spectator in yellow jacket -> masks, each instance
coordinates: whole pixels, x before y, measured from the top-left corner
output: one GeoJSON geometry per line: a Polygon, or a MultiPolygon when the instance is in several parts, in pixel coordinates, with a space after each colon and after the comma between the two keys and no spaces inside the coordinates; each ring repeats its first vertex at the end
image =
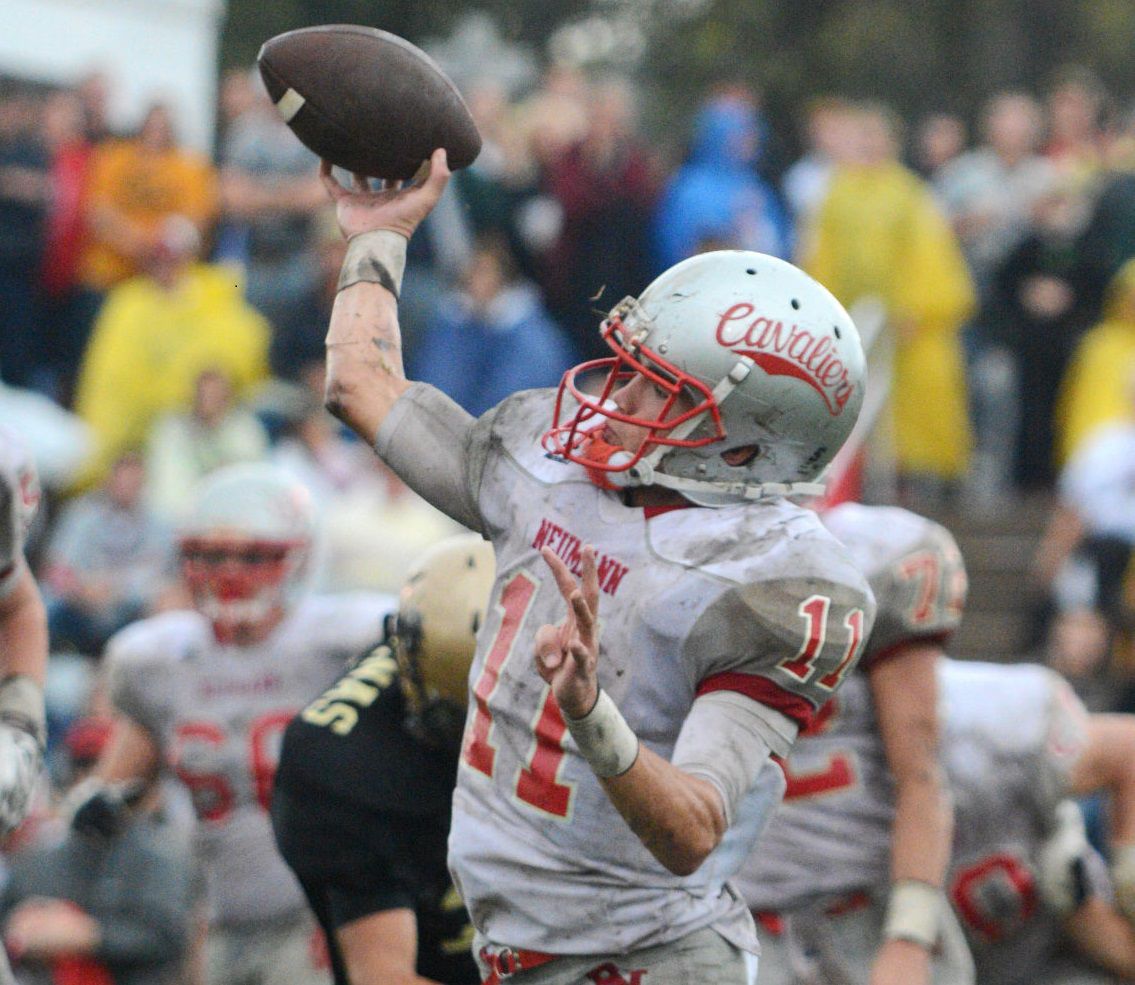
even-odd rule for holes
{"type": "Polygon", "coordinates": [[[837,169],[812,229],[804,234],[801,264],[846,305],[872,295],[885,304],[895,340],[892,399],[896,464],[900,479],[944,481],[960,480],[967,467],[970,442],[960,331],[974,304],[974,289],[957,241],[925,183],[898,161],[899,129],[897,121],[887,108],[873,104],[857,107],[854,116],[856,133],[854,159],[837,169]]]}
{"type": "Polygon", "coordinates": [[[216,370],[230,381],[237,395],[246,394],[268,375],[267,357],[270,329],[264,318],[243,299],[239,283],[229,268],[195,262],[201,240],[194,225],[183,217],[172,217],[163,224],[161,237],[149,261],[150,272],[124,282],[109,293],[96,321],[82,364],[76,394],[75,411],[91,426],[96,447],[78,484],[85,487],[101,480],[110,465],[125,449],[144,446],[152,422],[163,413],[188,409],[192,404],[195,382],[204,370],[216,370]]]}
{"type": "Polygon", "coordinates": [[[1110,284],[1102,321],[1087,332],[1077,345],[1062,383],[1056,413],[1058,456],[1061,463],[1067,462],[1083,443],[1086,437],[1102,425],[1124,420],[1130,416],[1132,382],[1135,378],[1135,258],[1122,266],[1110,284]]]}

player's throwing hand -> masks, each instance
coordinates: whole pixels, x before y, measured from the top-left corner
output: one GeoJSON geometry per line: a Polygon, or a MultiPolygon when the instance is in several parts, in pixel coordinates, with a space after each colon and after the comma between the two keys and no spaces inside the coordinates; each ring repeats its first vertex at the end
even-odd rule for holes
{"type": "Polygon", "coordinates": [[[582,582],[578,582],[566,565],[550,548],[543,548],[542,555],[554,577],[568,608],[568,614],[559,625],[544,625],[537,631],[535,653],[536,667],[542,679],[550,685],[562,712],[570,718],[583,718],[593,708],[598,696],[597,666],[598,658],[598,614],[599,588],[595,550],[588,545],[582,552],[582,582]]]}
{"type": "Polygon", "coordinates": [[[343,186],[333,173],[331,163],[323,159],[320,171],[322,182],[335,204],[340,228],[346,238],[377,230],[390,230],[408,238],[438,202],[450,176],[445,149],[438,148],[410,182],[383,181],[381,189],[372,189],[365,176],[354,174],[350,190],[343,186]]]}

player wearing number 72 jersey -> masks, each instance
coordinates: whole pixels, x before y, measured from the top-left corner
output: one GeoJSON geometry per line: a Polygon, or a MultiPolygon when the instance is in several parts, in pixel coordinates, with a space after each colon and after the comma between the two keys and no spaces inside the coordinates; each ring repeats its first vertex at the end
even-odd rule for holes
{"type": "Polygon", "coordinates": [[[423,184],[372,191],[359,179],[350,192],[324,172],[350,243],[328,337],[328,403],[425,499],[493,542],[498,567],[487,620],[478,640],[449,841],[451,870],[476,928],[475,952],[486,981],[536,985],[617,983],[746,985],[754,976],[758,946],[751,916],[726,881],[747,854],[784,787],[770,754],[782,754],[851,670],[872,622],[874,603],[864,577],[814,515],[784,498],[819,473],[847,437],[862,399],[863,359],[854,325],[828,291],[784,261],[740,250],[691,257],[615,308],[600,329],[613,357],[570,370],[559,390],[516,393],[475,421],[437,390],[402,377],[396,299],[408,236],[437,200],[448,173],[440,150],[423,184]]]}
{"type": "Polygon", "coordinates": [[[197,817],[196,842],[205,878],[209,920],[206,956],[207,982],[258,985],[307,985],[331,980],[299,883],[276,851],[268,812],[279,747],[287,723],[314,696],[333,682],[347,663],[377,637],[394,600],[378,594],[319,595],[305,591],[315,532],[315,508],[304,486],[270,465],[231,466],[206,478],[180,539],[183,576],[194,597],[194,609],[164,613],[131,625],[111,639],[107,654],[111,698],[116,710],[116,729],[96,771],[99,779],[75,812],[75,826],[90,829],[112,821],[120,800],[166,764],[191,794],[197,817]]]}
{"type": "Polygon", "coordinates": [[[870,507],[849,503],[825,512],[824,522],[849,548],[871,582],[879,609],[860,667],[796,745],[786,763],[787,793],[760,846],[743,867],[737,885],[765,922],[769,955],[763,965],[766,982],[777,985],[795,980],[792,958],[775,932],[787,912],[798,930],[811,931],[831,979],[864,985],[912,985],[972,981],[972,964],[942,891],[949,861],[952,827],[950,800],[938,755],[939,706],[937,667],[945,640],[960,621],[967,588],[962,557],[950,533],[936,523],[897,507],[870,507]]]}

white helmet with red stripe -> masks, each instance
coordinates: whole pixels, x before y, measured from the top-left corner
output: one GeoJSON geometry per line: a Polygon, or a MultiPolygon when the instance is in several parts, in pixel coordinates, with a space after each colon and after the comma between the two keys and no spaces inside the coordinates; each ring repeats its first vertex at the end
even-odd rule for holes
{"type": "Polygon", "coordinates": [[[308,487],[284,471],[265,462],[228,466],[208,476],[199,487],[193,508],[181,528],[179,538],[183,575],[197,609],[211,620],[217,638],[223,642],[248,643],[262,639],[275,627],[308,584],[316,529],[316,510],[308,487]]]}
{"type": "Polygon", "coordinates": [[[718,251],[693,256],[660,275],[637,299],[627,298],[612,310],[600,330],[615,356],[585,363],[564,374],[552,427],[543,437],[547,451],[585,466],[596,481],[615,487],[658,485],[677,490],[692,501],[711,507],[785,493],[813,494],[821,490],[814,481],[850,435],[864,397],[865,360],[856,327],[842,305],[820,284],[791,263],[750,251],[718,251]],[[661,413],[654,420],[624,415],[609,397],[636,371],[670,394],[661,413]],[[599,437],[610,418],[648,429],[647,439],[635,453],[613,448],[599,437]],[[598,389],[585,379],[599,369],[607,373],[598,389]]]}

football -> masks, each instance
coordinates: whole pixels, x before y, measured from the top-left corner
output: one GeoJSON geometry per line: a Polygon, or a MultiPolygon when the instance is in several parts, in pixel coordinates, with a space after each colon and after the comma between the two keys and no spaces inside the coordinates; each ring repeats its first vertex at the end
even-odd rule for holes
{"type": "Polygon", "coordinates": [[[324,25],[285,32],[265,42],[258,55],[258,68],[268,92],[288,126],[310,150],[341,168],[376,178],[409,179],[438,146],[446,149],[451,170],[471,165],[480,151],[481,137],[460,92],[437,64],[422,50],[400,37],[380,29],[351,25],[324,25]]]}

